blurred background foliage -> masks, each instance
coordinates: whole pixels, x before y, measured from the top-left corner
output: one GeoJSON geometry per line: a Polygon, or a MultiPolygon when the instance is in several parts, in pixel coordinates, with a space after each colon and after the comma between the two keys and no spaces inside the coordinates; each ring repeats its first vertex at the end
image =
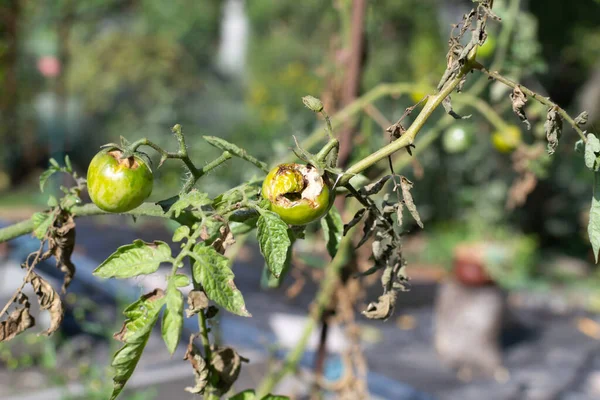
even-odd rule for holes
{"type": "MultiPolygon", "coordinates": [[[[166,2],[159,0],[81,0],[32,1],[4,0],[0,2],[0,129],[0,206],[27,201],[43,206],[46,196],[35,195],[37,177],[51,155],[59,160],[66,152],[82,172],[100,144],[118,141],[120,134],[130,139],[146,136],[166,148],[175,148],[169,127],[181,122],[194,158],[201,164],[219,154],[199,138],[203,134],[216,135],[240,145],[260,158],[271,162],[288,156],[293,136],[303,140],[319,123],[303,106],[299,98],[307,93],[323,98],[330,115],[341,108],[337,96],[343,85],[351,28],[349,0],[321,1],[217,0],[166,2]]],[[[425,148],[405,172],[416,184],[414,196],[428,229],[423,233],[437,241],[426,257],[449,260],[455,241],[482,241],[521,237],[531,253],[548,248],[581,258],[588,254],[585,230],[591,190],[591,178],[572,149],[576,136],[566,133],[555,156],[528,160],[525,169],[535,175],[535,188],[522,204],[507,209],[507,199],[521,173],[515,170],[515,154],[499,152],[489,137],[509,124],[520,127],[523,142],[532,148],[544,144],[545,109],[529,101],[527,110],[534,127],[528,132],[511,112],[507,91],[491,82],[480,95],[506,122],[494,123],[467,105],[461,113],[474,115],[464,122],[469,133],[468,151],[450,151],[440,139],[425,148]]],[[[490,24],[490,47],[482,53],[481,62],[489,66],[500,58],[503,73],[554,99],[573,114],[587,108],[596,128],[600,117],[600,6],[597,0],[580,0],[565,8],[562,1],[522,2],[516,19],[510,17],[515,0],[496,0],[495,9],[505,22],[490,24]],[[502,30],[508,23],[516,27],[502,44],[502,30]]],[[[365,21],[365,47],[359,93],[365,93],[382,83],[408,82],[416,88],[406,95],[380,98],[373,105],[385,121],[377,121],[366,113],[355,115],[354,159],[364,156],[389,141],[382,123],[395,121],[436,83],[445,67],[447,40],[451,27],[472,4],[466,0],[381,0],[369,3],[365,21]]],[[[234,159],[230,167],[220,168],[202,182],[203,189],[214,195],[256,174],[234,159]]],[[[179,189],[181,166],[168,162],[158,171],[153,200],[167,197],[179,189]]],[[[428,132],[444,114],[439,110],[423,131],[428,132]]],[[[473,74],[465,90],[485,79],[473,74]]],[[[538,271],[524,261],[526,271],[538,271]]]]}

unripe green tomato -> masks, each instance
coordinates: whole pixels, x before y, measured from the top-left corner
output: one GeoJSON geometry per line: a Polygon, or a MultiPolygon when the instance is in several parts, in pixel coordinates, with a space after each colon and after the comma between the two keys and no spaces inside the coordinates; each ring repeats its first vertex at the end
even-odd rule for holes
{"type": "Polygon", "coordinates": [[[98,152],[88,166],[87,180],[88,190],[91,200],[102,210],[115,213],[125,212],[134,209],[143,203],[151,194],[153,185],[153,173],[147,164],[142,158],[135,156],[124,159],[120,159],[123,153],[119,150],[103,151],[98,152]]]}
{"type": "Polygon", "coordinates": [[[446,152],[452,154],[464,152],[470,147],[473,141],[473,137],[471,127],[465,124],[456,123],[444,132],[442,139],[442,146],[446,152]]]}
{"type": "Polygon", "coordinates": [[[478,56],[483,59],[486,59],[490,57],[494,54],[496,46],[496,39],[494,35],[490,34],[489,33],[483,45],[478,48],[477,53],[478,56]]]}
{"type": "Polygon", "coordinates": [[[492,142],[494,146],[499,152],[504,153],[509,153],[515,150],[519,145],[522,141],[521,134],[521,130],[515,125],[508,125],[504,130],[494,132],[492,136],[492,142]]]}
{"type": "Polygon", "coordinates": [[[262,197],[269,201],[271,210],[279,215],[284,222],[291,225],[304,225],[317,220],[325,215],[333,203],[334,197],[331,193],[331,186],[328,179],[320,175],[316,168],[309,165],[291,164],[281,164],[271,170],[263,182],[262,191],[262,197]]]}

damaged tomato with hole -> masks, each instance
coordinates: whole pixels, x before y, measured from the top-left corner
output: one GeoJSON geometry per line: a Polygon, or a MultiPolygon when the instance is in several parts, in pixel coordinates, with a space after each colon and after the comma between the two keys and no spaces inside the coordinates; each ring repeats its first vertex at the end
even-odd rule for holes
{"type": "Polygon", "coordinates": [[[135,154],[129,157],[122,158],[123,152],[117,149],[101,150],[92,160],[88,168],[87,177],[88,192],[92,201],[102,210],[115,213],[127,212],[141,205],[151,194],[153,185],[153,174],[147,162],[135,154]]]}
{"type": "Polygon", "coordinates": [[[327,176],[321,175],[317,169],[310,165],[306,165],[290,163],[291,164],[281,164],[271,170],[263,182],[262,191],[262,196],[269,201],[271,210],[279,215],[284,222],[291,225],[305,225],[321,218],[327,213],[333,203],[332,186],[327,176]]]}

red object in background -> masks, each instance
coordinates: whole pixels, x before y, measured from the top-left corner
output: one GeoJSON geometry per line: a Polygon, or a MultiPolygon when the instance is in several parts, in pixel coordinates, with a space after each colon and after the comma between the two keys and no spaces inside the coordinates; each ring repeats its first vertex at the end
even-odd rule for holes
{"type": "Polygon", "coordinates": [[[481,286],[493,284],[493,281],[485,269],[485,246],[474,244],[466,244],[457,246],[454,253],[453,270],[455,276],[460,283],[470,286],[481,286]]]}
{"type": "Polygon", "coordinates": [[[40,72],[44,77],[49,78],[53,78],[59,75],[61,71],[61,67],[60,62],[55,56],[43,56],[38,59],[37,63],[37,67],[40,72]]]}

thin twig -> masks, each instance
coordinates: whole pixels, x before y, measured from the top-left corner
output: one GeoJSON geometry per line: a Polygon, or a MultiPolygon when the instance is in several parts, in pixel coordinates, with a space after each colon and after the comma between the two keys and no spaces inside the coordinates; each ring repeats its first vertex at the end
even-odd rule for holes
{"type": "Polygon", "coordinates": [[[564,109],[559,106],[548,98],[544,97],[528,88],[505,77],[496,71],[489,71],[482,65],[476,62],[473,66],[473,68],[482,72],[492,78],[514,89],[518,86],[524,94],[551,108],[555,108],[559,114],[573,129],[580,137],[584,143],[587,141],[585,135],[581,129],[564,109]]]}

